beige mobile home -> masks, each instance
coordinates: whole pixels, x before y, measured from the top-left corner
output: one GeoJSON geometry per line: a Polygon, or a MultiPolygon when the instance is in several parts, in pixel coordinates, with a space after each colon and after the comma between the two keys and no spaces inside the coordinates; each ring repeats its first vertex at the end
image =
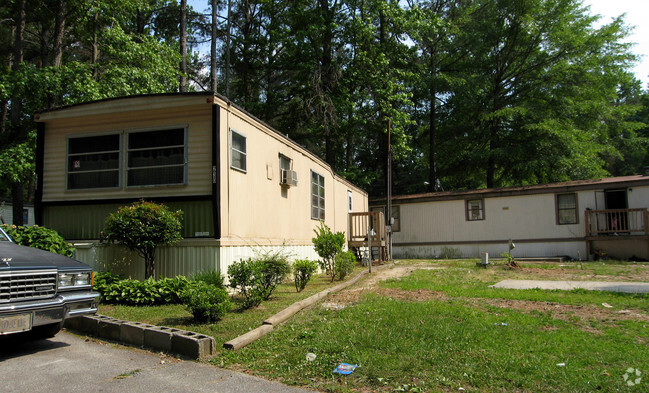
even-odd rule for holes
{"type": "Polygon", "coordinates": [[[280,248],[298,258],[316,258],[311,242],[314,229],[321,219],[335,231],[347,232],[349,212],[366,212],[368,200],[365,192],[339,176],[321,159],[221,97],[202,93],[187,93],[124,97],[70,106],[38,114],[36,222],[55,229],[77,245],[77,258],[100,268],[106,264],[113,271],[142,276],[142,263],[133,263],[134,256],[116,248],[99,244],[105,218],[119,206],[141,199],[157,201],[184,212],[183,239],[177,246],[163,248],[157,258],[157,270],[160,275],[171,276],[210,269],[225,271],[231,262],[270,248],[280,248]]]}
{"type": "MultiPolygon", "coordinates": [[[[478,258],[483,251],[497,257],[509,249],[510,238],[516,246],[512,253],[513,257],[547,257],[566,256],[576,259],[591,259],[600,254],[615,258],[632,259],[649,259],[649,176],[642,175],[529,186],[477,190],[462,192],[445,192],[393,197],[392,215],[395,219],[392,238],[394,258],[443,256],[478,258]]],[[[385,200],[370,200],[370,210],[384,210],[385,200]]]]}

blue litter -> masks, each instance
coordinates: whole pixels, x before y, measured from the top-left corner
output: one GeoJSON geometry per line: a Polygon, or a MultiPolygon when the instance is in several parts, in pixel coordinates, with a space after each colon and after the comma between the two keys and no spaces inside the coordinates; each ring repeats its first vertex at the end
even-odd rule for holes
{"type": "Polygon", "coordinates": [[[337,366],[335,370],[332,372],[337,373],[344,375],[348,375],[352,373],[357,367],[357,365],[353,365],[345,363],[341,363],[341,364],[337,366]]]}

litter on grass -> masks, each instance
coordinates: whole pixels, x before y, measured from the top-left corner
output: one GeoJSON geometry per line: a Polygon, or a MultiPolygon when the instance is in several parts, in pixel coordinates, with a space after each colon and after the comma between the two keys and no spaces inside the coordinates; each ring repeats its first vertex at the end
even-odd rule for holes
{"type": "Polygon", "coordinates": [[[307,353],[306,356],[306,360],[310,362],[314,361],[315,360],[317,356],[313,353],[307,353]]]}
{"type": "Polygon", "coordinates": [[[499,326],[508,326],[508,324],[503,322],[501,323],[494,323],[494,325],[499,326]]]}
{"type": "Polygon", "coordinates": [[[338,373],[344,375],[348,375],[352,373],[357,367],[357,365],[353,365],[345,363],[340,363],[333,372],[334,373],[338,373]]]}

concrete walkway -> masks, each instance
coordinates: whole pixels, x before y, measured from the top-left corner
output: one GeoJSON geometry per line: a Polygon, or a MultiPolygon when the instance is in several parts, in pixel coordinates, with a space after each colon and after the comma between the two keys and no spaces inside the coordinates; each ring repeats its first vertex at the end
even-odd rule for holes
{"type": "Polygon", "coordinates": [[[489,286],[493,288],[522,289],[535,289],[535,288],[547,290],[569,290],[578,289],[634,293],[649,293],[649,283],[643,282],[609,282],[587,281],[558,281],[536,280],[505,280],[496,284],[489,286]]]}

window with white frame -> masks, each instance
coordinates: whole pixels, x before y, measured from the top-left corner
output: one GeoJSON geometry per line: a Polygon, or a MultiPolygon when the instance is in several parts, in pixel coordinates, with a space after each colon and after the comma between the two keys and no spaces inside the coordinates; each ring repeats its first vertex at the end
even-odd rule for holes
{"type": "Polygon", "coordinates": [[[324,220],[325,218],[325,184],[323,176],[311,170],[311,219],[324,220]]]}
{"type": "Polygon", "coordinates": [[[485,219],[484,208],[484,199],[474,199],[472,200],[466,200],[466,220],[471,221],[477,221],[485,219]]]}
{"type": "Polygon", "coordinates": [[[577,203],[576,193],[570,193],[568,194],[557,194],[556,197],[557,220],[557,224],[561,225],[570,224],[578,224],[577,203]]]}
{"type": "Polygon", "coordinates": [[[352,191],[348,190],[348,212],[351,213],[353,212],[353,196],[352,191]]]}
{"type": "Polygon", "coordinates": [[[130,132],[127,135],[127,157],[126,162],[127,186],[173,185],[174,184],[185,184],[186,162],[186,153],[185,132],[184,128],[176,128],[172,129],[130,132]]]}
{"type": "Polygon", "coordinates": [[[393,206],[391,207],[392,213],[391,218],[395,221],[391,224],[392,230],[392,232],[399,232],[400,230],[400,206],[393,206]]]}
{"type": "Polygon", "coordinates": [[[116,188],[120,186],[121,134],[73,137],[68,138],[67,155],[67,189],[72,190],[102,188],[116,188]]]}
{"type": "Polygon", "coordinates": [[[236,131],[231,129],[230,132],[230,143],[231,153],[230,162],[231,168],[246,172],[247,168],[247,153],[246,136],[236,131]]]}

